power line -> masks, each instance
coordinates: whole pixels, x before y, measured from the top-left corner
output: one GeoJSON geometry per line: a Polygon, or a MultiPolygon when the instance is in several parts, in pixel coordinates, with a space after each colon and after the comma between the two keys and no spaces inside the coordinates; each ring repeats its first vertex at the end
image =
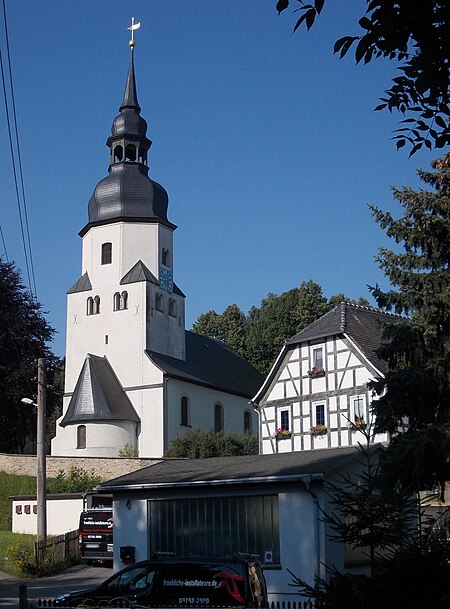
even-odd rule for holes
{"type": "Polygon", "coordinates": [[[7,262],[9,261],[7,251],[6,244],[4,238],[3,232],[0,224],[0,236],[2,241],[5,257],[7,262]]]}
{"type": "Polygon", "coordinates": [[[28,218],[27,205],[25,193],[19,138],[12,73],[5,0],[2,1],[8,66],[9,80],[9,86],[12,108],[13,120],[11,121],[8,100],[4,66],[2,54],[0,48],[0,64],[8,131],[11,158],[14,180],[17,205],[18,209],[22,241],[30,293],[37,299],[37,294],[32,251],[28,218]],[[14,129],[14,135],[16,151],[15,156],[11,124],[12,121],[14,129]],[[16,170],[16,155],[17,158],[18,171],[16,170]],[[19,182],[20,180],[21,190],[19,191],[19,182]]]}

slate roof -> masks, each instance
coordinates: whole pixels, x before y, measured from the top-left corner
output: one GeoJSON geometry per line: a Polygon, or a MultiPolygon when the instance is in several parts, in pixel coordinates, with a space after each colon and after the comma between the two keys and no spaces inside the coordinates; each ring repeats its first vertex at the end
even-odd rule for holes
{"type": "Polygon", "coordinates": [[[136,422],[141,421],[131,402],[122,387],[106,357],[100,357],[88,353],[65,415],[60,424],[63,428],[67,425],[96,420],[122,420],[136,422]]]}
{"type": "MultiPolygon", "coordinates": [[[[112,492],[116,490],[125,490],[131,487],[144,488],[197,485],[210,485],[275,482],[287,477],[293,480],[307,477],[324,478],[346,467],[349,463],[362,458],[356,447],[340,447],[266,455],[255,455],[182,460],[174,459],[163,460],[155,464],[103,483],[97,488],[103,492],[112,492]]],[[[381,449],[381,444],[376,444],[370,449],[377,451],[381,449]]]]}
{"type": "Polygon", "coordinates": [[[195,333],[190,331],[186,331],[186,362],[151,351],[146,352],[151,360],[170,377],[188,381],[202,386],[209,387],[246,398],[251,399],[263,382],[264,378],[252,365],[238,355],[229,347],[223,343],[195,333]]]}
{"type": "Polygon", "coordinates": [[[88,291],[92,289],[92,285],[91,283],[87,272],[85,272],[75,283],[67,292],[67,294],[88,291]]]}
{"type": "Polygon", "coordinates": [[[387,371],[386,363],[377,356],[376,352],[383,341],[383,329],[385,324],[396,323],[405,319],[400,316],[389,314],[373,308],[359,306],[347,303],[342,303],[312,323],[287,341],[286,345],[292,345],[307,341],[313,341],[329,336],[345,333],[350,336],[366,357],[377,369],[384,373],[387,371]]]}
{"type": "MultiPolygon", "coordinates": [[[[145,281],[147,281],[156,285],[159,285],[159,281],[148,268],[140,259],[123,277],[120,281],[121,285],[145,281]]],[[[185,297],[184,293],[183,293],[174,282],[173,287],[173,292],[181,296],[185,297]]]]}

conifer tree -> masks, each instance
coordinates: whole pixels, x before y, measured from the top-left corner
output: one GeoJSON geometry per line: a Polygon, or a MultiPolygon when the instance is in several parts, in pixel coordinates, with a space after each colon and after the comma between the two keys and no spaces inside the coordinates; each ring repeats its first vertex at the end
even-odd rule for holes
{"type": "Polygon", "coordinates": [[[384,378],[371,385],[380,397],[373,403],[377,432],[390,432],[393,438],[386,454],[385,474],[391,483],[397,480],[414,491],[439,485],[442,492],[446,481],[450,480],[450,211],[450,153],[432,164],[434,171],[419,171],[418,174],[425,184],[433,189],[415,191],[410,188],[394,189],[394,196],[404,208],[404,215],[398,219],[376,207],[372,207],[373,216],[386,234],[402,247],[402,251],[386,249],[379,250],[378,263],[393,287],[390,291],[383,291],[377,287],[372,292],[381,307],[409,317],[385,328],[386,341],[379,353],[388,364],[389,371],[384,378]]]}

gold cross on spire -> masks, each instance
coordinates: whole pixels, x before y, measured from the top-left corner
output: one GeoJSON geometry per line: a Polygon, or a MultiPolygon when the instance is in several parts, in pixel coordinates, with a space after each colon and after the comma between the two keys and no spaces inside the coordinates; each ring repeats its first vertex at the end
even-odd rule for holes
{"type": "Polygon", "coordinates": [[[136,43],[135,44],[134,35],[134,30],[139,29],[141,24],[139,23],[141,22],[135,23],[134,18],[135,17],[132,17],[131,24],[132,25],[126,29],[131,30],[131,39],[129,42],[130,47],[133,48],[134,48],[136,43]]]}

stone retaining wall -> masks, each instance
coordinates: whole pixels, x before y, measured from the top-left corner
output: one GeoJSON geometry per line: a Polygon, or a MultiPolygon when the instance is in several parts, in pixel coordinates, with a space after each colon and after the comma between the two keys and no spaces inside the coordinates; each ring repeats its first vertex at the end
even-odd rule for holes
{"type": "MultiPolygon", "coordinates": [[[[60,457],[47,455],[46,462],[47,477],[55,477],[62,470],[66,471],[71,467],[75,466],[89,471],[93,471],[104,480],[111,479],[137,470],[159,462],[162,459],[140,458],[119,458],[97,457],[60,457]]],[[[0,470],[11,474],[36,476],[37,464],[37,459],[35,455],[22,455],[0,454],[0,470]]]]}

